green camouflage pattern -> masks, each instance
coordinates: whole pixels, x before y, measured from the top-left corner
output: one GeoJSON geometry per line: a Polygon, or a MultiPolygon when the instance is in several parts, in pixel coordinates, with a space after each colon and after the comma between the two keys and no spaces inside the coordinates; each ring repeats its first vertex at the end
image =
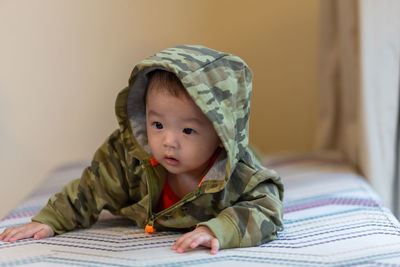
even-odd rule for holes
{"type": "Polygon", "coordinates": [[[218,238],[221,248],[255,246],[275,239],[277,232],[283,229],[283,210],[282,206],[283,186],[280,178],[275,171],[265,168],[261,165],[248,147],[248,135],[252,81],[252,72],[239,57],[200,46],[177,46],[163,51],[142,61],[133,70],[127,87],[119,93],[116,102],[116,113],[120,128],[113,133],[95,153],[91,166],[85,169],[81,177],[67,184],[60,193],[56,194],[33,220],[48,224],[59,234],[69,230],[89,226],[96,221],[102,209],[106,209],[117,215],[129,218],[137,226],[153,225],[156,230],[189,230],[200,225],[208,226],[218,238]],[[208,173],[201,186],[168,209],[157,213],[153,211],[158,203],[167,174],[165,169],[160,165],[154,166],[150,164],[151,153],[148,148],[145,124],[145,113],[144,96],[147,85],[147,73],[155,69],[162,69],[175,73],[195,102],[212,122],[224,146],[224,150],[208,173]]]}

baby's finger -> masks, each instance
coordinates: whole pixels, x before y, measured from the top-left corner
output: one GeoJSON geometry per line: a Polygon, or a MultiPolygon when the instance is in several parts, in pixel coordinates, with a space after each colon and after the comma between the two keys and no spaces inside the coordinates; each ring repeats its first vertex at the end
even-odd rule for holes
{"type": "Polygon", "coordinates": [[[219,249],[219,242],[217,238],[213,238],[211,241],[211,254],[215,255],[215,253],[216,255],[219,249]]]}
{"type": "Polygon", "coordinates": [[[34,234],[33,238],[36,239],[41,239],[49,237],[53,235],[51,232],[47,231],[48,230],[44,228],[42,229],[38,232],[34,234]]]}
{"type": "Polygon", "coordinates": [[[178,253],[183,253],[186,249],[190,247],[190,245],[193,241],[193,235],[189,235],[191,236],[188,236],[183,240],[182,241],[177,247],[176,250],[178,253]]]}
{"type": "Polygon", "coordinates": [[[36,232],[40,230],[40,225],[33,223],[29,223],[16,228],[17,232],[9,239],[11,243],[18,240],[32,237],[36,232]]]}
{"type": "Polygon", "coordinates": [[[9,242],[11,237],[15,235],[18,232],[16,228],[11,228],[13,229],[8,229],[8,230],[5,234],[5,235],[3,239],[4,242],[9,242]]]}
{"type": "Polygon", "coordinates": [[[5,236],[6,236],[8,231],[9,231],[9,228],[5,228],[7,229],[4,229],[2,233],[0,235],[0,240],[3,240],[5,236]]]}
{"type": "Polygon", "coordinates": [[[0,235],[0,240],[2,240],[4,235],[5,235],[5,234],[6,228],[5,231],[4,229],[0,235]]]}
{"type": "Polygon", "coordinates": [[[193,234],[193,232],[188,232],[190,233],[187,233],[178,238],[173,246],[174,251],[175,250],[179,247],[180,247],[183,242],[193,234]]]}
{"type": "Polygon", "coordinates": [[[201,233],[199,234],[198,234],[192,238],[192,242],[190,243],[190,247],[193,248],[195,248],[199,246],[200,245],[206,246],[210,247],[210,236],[201,233]]]}
{"type": "Polygon", "coordinates": [[[10,242],[14,242],[18,240],[31,237],[33,233],[29,231],[26,230],[28,229],[21,229],[21,230],[17,232],[12,236],[9,239],[10,242]]]}
{"type": "Polygon", "coordinates": [[[12,230],[16,228],[17,227],[9,227],[5,229],[4,229],[2,233],[1,234],[2,237],[8,236],[6,235],[12,230]]]}

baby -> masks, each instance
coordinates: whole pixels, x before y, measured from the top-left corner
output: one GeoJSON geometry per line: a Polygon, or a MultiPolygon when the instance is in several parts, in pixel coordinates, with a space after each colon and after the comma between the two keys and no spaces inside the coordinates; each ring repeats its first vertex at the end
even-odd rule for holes
{"type": "Polygon", "coordinates": [[[199,246],[210,247],[212,255],[223,248],[254,246],[273,240],[278,232],[283,229],[282,208],[283,186],[277,173],[262,167],[248,147],[248,135],[252,74],[246,64],[238,57],[200,46],[179,46],[170,48],[144,60],[135,67],[131,75],[128,87],[120,92],[116,101],[116,113],[120,128],[113,133],[97,151],[90,166],[85,169],[80,179],[73,180],[49,200],[48,204],[28,224],[7,228],[0,236],[0,240],[12,242],[24,238],[44,238],[82,227],[88,227],[95,223],[102,209],[106,209],[114,214],[131,219],[133,224],[145,228],[146,232],[173,230],[183,230],[188,231],[176,241],[172,248],[180,253],[199,246]]]}

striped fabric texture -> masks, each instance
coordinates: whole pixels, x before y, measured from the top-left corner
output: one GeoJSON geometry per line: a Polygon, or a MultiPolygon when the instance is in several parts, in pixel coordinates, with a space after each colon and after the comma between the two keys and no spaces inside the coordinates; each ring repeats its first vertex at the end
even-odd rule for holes
{"type": "MultiPolygon", "coordinates": [[[[368,184],[347,165],[334,157],[304,155],[269,159],[264,162],[267,167],[274,169],[282,176],[285,185],[284,214],[285,229],[278,234],[278,240],[256,247],[220,250],[217,255],[210,255],[209,250],[202,248],[179,254],[170,249],[174,242],[182,233],[166,232],[146,234],[143,229],[132,226],[128,220],[116,217],[104,212],[98,222],[92,228],[73,231],[43,240],[23,240],[13,243],[0,242],[0,266],[17,266],[21,265],[40,266],[202,266],[276,266],[400,266],[400,223],[384,205],[368,184]]],[[[85,165],[81,163],[64,167],[55,171],[43,185],[0,222],[0,232],[6,227],[26,223],[44,206],[50,196],[59,190],[67,181],[79,176],[85,165]]]]}

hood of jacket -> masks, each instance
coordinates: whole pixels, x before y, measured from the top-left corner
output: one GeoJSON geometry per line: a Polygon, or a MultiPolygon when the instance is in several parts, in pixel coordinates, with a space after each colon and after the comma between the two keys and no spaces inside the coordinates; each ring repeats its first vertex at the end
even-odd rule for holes
{"type": "Polygon", "coordinates": [[[193,100],[212,123],[223,145],[224,149],[202,183],[203,191],[210,193],[219,191],[223,188],[239,161],[258,169],[262,168],[248,146],[248,138],[251,94],[252,88],[252,72],[244,61],[238,57],[230,54],[217,51],[202,46],[192,45],[185,45],[169,48],[145,59],[134,67],[127,87],[119,93],[116,102],[116,113],[124,142],[132,156],[142,161],[148,160],[152,157],[147,140],[145,108],[144,98],[148,81],[147,74],[156,69],[161,69],[174,73],[180,80],[193,100]]]}

